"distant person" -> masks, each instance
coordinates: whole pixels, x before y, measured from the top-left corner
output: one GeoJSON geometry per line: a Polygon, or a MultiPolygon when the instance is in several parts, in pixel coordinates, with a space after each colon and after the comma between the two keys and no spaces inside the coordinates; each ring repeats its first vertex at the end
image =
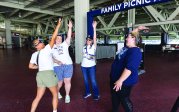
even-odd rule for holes
{"type": "Polygon", "coordinates": [[[133,112],[133,105],[130,99],[130,95],[132,88],[138,81],[138,69],[141,62],[142,56],[142,54],[139,47],[137,46],[138,44],[138,35],[140,30],[147,29],[149,29],[143,26],[139,26],[139,27],[135,29],[130,33],[129,33],[127,38],[126,39],[126,46],[122,48],[122,50],[117,54],[115,59],[113,63],[112,62],[110,77],[110,86],[112,102],[112,112],[119,112],[119,107],[121,103],[123,108],[124,108],[125,112],[133,112]]]}
{"type": "Polygon", "coordinates": [[[59,19],[58,23],[54,32],[51,39],[50,43],[45,46],[40,40],[36,39],[33,42],[33,44],[37,51],[34,53],[32,55],[29,65],[29,69],[37,69],[39,70],[36,77],[37,85],[37,94],[35,98],[32,103],[31,110],[31,112],[35,112],[37,107],[39,103],[39,102],[44,94],[47,87],[49,89],[53,97],[52,100],[53,112],[57,112],[58,99],[57,84],[58,80],[55,73],[54,74],[53,67],[53,61],[51,53],[53,45],[54,45],[58,33],[58,29],[60,28],[61,23],[61,19],[59,19]]]}
{"type": "Polygon", "coordinates": [[[25,47],[29,50],[33,49],[32,48],[32,43],[33,43],[31,39],[31,36],[28,36],[25,40],[25,47]]]}
{"type": "Polygon", "coordinates": [[[72,31],[72,26],[73,26],[71,21],[69,21],[68,28],[68,32],[66,40],[63,43],[62,40],[62,36],[60,35],[57,36],[54,47],[53,48],[53,52],[52,50],[53,56],[54,66],[54,70],[58,77],[58,97],[59,99],[63,97],[62,96],[60,93],[60,90],[63,84],[64,81],[66,94],[65,99],[65,103],[70,103],[70,97],[69,93],[70,95],[71,85],[71,80],[73,73],[73,64],[71,58],[69,54],[68,47],[69,49],[71,39],[72,31]]]}
{"type": "Polygon", "coordinates": [[[93,99],[95,100],[99,100],[99,91],[96,79],[96,49],[97,45],[96,38],[96,29],[97,23],[95,20],[92,25],[93,26],[93,30],[94,32],[93,37],[87,37],[86,39],[86,43],[84,47],[83,48],[83,59],[81,65],[82,73],[84,78],[85,88],[84,98],[87,98],[91,96],[89,81],[90,78],[90,80],[92,85],[93,95],[93,99]]]}

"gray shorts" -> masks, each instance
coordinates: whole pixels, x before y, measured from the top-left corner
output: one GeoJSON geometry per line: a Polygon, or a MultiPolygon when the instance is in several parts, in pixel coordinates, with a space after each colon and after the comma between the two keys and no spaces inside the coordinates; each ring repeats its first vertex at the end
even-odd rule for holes
{"type": "Polygon", "coordinates": [[[47,70],[45,71],[39,71],[37,74],[36,79],[37,83],[37,87],[52,87],[57,85],[58,81],[57,77],[53,70],[47,70]]]}

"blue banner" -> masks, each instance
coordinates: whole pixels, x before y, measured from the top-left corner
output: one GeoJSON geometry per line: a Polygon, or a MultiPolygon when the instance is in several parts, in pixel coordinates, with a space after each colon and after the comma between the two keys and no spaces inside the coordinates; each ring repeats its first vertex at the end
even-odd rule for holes
{"type": "Polygon", "coordinates": [[[106,7],[105,7],[101,9],[91,11],[87,13],[88,22],[88,26],[87,31],[88,29],[88,35],[93,35],[93,29],[92,27],[93,17],[101,15],[114,13],[122,11],[131,9],[133,8],[142,7],[155,4],[159,3],[173,1],[171,0],[131,0],[131,1],[118,4],[113,5],[106,7]]]}

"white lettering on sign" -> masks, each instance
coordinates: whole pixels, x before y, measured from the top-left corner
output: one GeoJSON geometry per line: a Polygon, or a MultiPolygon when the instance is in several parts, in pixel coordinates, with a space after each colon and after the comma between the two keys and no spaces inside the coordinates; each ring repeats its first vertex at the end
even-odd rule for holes
{"type": "MultiPolygon", "coordinates": [[[[147,4],[151,3],[151,0],[130,0],[132,1],[121,3],[122,4],[118,4],[107,7],[101,9],[101,14],[112,12],[121,10],[122,9],[133,7],[138,6],[145,4],[147,4]]],[[[156,0],[152,1],[154,2],[158,1],[156,0]]]]}
{"type": "Polygon", "coordinates": [[[121,9],[121,5],[123,4],[116,4],[118,5],[114,5],[107,7],[101,9],[101,13],[106,13],[120,10],[121,9]]]}

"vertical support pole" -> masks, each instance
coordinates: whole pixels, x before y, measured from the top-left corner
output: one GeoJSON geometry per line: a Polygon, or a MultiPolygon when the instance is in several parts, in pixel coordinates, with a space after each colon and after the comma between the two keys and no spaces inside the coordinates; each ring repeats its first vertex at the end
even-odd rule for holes
{"type": "Polygon", "coordinates": [[[76,63],[80,63],[82,60],[82,52],[86,36],[88,35],[86,35],[87,33],[87,16],[86,14],[89,10],[89,0],[74,0],[74,4],[75,8],[74,6],[75,14],[75,59],[76,63]]]}
{"type": "Polygon", "coordinates": [[[5,22],[6,36],[6,44],[8,45],[7,48],[12,48],[12,42],[11,31],[10,27],[11,21],[8,19],[6,19],[5,22]]]}

